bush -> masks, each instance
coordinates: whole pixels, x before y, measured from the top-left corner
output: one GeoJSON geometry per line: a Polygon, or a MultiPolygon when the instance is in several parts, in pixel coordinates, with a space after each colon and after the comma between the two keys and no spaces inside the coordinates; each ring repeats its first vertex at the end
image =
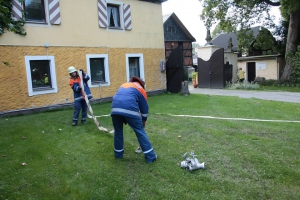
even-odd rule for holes
{"type": "Polygon", "coordinates": [[[245,80],[244,82],[240,83],[241,82],[233,83],[229,82],[226,87],[226,88],[231,89],[238,89],[251,90],[255,90],[259,89],[260,85],[256,83],[249,83],[249,82],[245,80]]]}
{"type": "Polygon", "coordinates": [[[188,81],[188,71],[185,67],[183,75],[183,79],[184,81],[188,81]]]}
{"type": "Polygon", "coordinates": [[[293,66],[290,79],[292,81],[290,82],[296,83],[300,83],[300,46],[298,46],[297,51],[295,53],[292,57],[293,66]]]}
{"type": "Polygon", "coordinates": [[[267,79],[269,80],[265,80],[260,83],[260,85],[265,86],[273,86],[279,84],[279,81],[274,79],[267,79]]]}

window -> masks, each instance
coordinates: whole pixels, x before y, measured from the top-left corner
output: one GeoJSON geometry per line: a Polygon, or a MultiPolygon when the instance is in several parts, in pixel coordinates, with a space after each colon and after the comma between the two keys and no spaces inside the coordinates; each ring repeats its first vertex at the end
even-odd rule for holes
{"type": "Polygon", "coordinates": [[[28,90],[29,96],[51,93],[57,93],[56,75],[55,70],[55,65],[54,56],[25,56],[25,61],[27,77],[28,86],[28,90]]]}
{"type": "Polygon", "coordinates": [[[107,10],[108,22],[109,28],[121,28],[120,21],[119,6],[108,4],[107,6],[107,10]]]}
{"type": "Polygon", "coordinates": [[[109,72],[108,67],[108,56],[105,54],[87,54],[86,56],[87,68],[87,72],[90,76],[89,86],[92,87],[98,87],[101,83],[101,86],[109,86],[110,84],[109,72]]]}
{"type": "Polygon", "coordinates": [[[44,0],[25,0],[24,3],[24,10],[25,18],[26,22],[27,22],[46,23],[45,10],[44,0]]]}
{"type": "Polygon", "coordinates": [[[129,75],[130,77],[135,76],[140,77],[140,72],[139,61],[139,57],[130,57],[128,58],[129,60],[129,75]]]}
{"type": "Polygon", "coordinates": [[[98,0],[98,10],[99,26],[102,28],[109,29],[130,30],[132,29],[131,20],[131,9],[130,5],[118,1],[112,0],[98,0]]]}
{"type": "Polygon", "coordinates": [[[126,67],[127,77],[127,81],[129,81],[129,80],[132,76],[136,76],[141,78],[141,79],[145,81],[144,72],[144,65],[143,54],[126,54],[126,67]]]}
{"type": "Polygon", "coordinates": [[[173,26],[168,26],[167,28],[167,32],[175,33],[176,31],[175,27],[173,26]]]}
{"type": "Polygon", "coordinates": [[[59,0],[26,0],[22,1],[22,3],[18,0],[12,0],[12,12],[14,20],[18,20],[22,19],[22,12],[24,12],[25,18],[26,23],[51,24],[55,24],[57,25],[61,23],[60,10],[59,0]]]}

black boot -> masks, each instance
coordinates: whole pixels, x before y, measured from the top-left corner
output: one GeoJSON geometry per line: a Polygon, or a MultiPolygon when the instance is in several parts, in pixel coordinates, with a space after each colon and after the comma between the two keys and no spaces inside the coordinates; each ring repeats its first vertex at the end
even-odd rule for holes
{"type": "Polygon", "coordinates": [[[73,121],[72,126],[76,126],[77,125],[77,121],[73,121]]]}

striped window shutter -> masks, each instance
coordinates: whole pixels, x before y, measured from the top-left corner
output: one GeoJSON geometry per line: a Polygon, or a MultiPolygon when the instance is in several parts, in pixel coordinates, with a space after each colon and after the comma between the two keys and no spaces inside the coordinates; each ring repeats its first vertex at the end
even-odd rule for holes
{"type": "Polygon", "coordinates": [[[57,24],[55,25],[61,24],[60,8],[59,4],[59,0],[48,0],[49,6],[49,14],[50,18],[49,16],[50,22],[52,24],[57,24]]]}
{"type": "Polygon", "coordinates": [[[107,28],[108,24],[107,26],[108,23],[107,16],[107,5],[105,0],[98,0],[98,14],[99,26],[102,28],[107,28]]]}
{"type": "Polygon", "coordinates": [[[131,12],[130,5],[124,4],[124,24],[125,30],[132,30],[131,19],[131,12]]]}
{"type": "Polygon", "coordinates": [[[14,20],[20,20],[22,17],[23,6],[22,5],[19,1],[20,0],[12,0],[12,5],[13,3],[12,10],[12,15],[14,20]]]}

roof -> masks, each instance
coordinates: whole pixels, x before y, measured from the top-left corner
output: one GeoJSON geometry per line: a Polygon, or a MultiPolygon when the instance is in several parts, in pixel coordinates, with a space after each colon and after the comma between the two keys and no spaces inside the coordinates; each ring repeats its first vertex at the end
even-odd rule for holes
{"type": "MultiPolygon", "coordinates": [[[[212,44],[215,45],[219,46],[225,49],[224,50],[224,51],[228,50],[228,42],[230,38],[232,39],[232,43],[233,45],[232,50],[237,51],[237,46],[238,42],[236,34],[232,32],[228,33],[222,33],[220,34],[211,41],[212,44]]],[[[260,26],[257,26],[250,29],[253,31],[254,38],[255,37],[257,36],[260,29],[260,26]]]]}
{"type": "Polygon", "coordinates": [[[154,3],[162,3],[168,1],[166,0],[138,0],[140,1],[144,1],[154,3]]]}
{"type": "Polygon", "coordinates": [[[196,40],[190,33],[184,25],[177,16],[174,12],[170,14],[163,15],[163,24],[167,23],[167,21],[172,19],[172,21],[173,19],[181,30],[191,42],[195,42],[196,40]]]}
{"type": "Polygon", "coordinates": [[[243,57],[239,57],[238,60],[239,61],[256,60],[266,60],[275,59],[279,57],[283,57],[283,55],[278,54],[276,55],[263,55],[259,56],[243,57]]]}

